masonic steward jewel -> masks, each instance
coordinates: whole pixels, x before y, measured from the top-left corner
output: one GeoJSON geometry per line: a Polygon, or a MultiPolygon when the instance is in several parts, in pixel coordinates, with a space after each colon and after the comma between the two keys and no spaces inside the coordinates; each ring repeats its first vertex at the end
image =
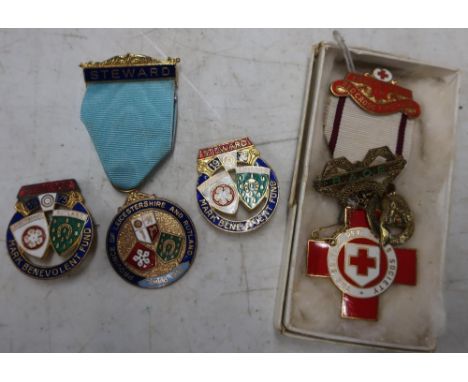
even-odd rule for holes
{"type": "Polygon", "coordinates": [[[81,117],[93,141],[108,178],[116,189],[127,193],[127,199],[112,221],[107,234],[107,254],[114,269],[124,280],[143,288],[160,288],[171,284],[182,277],[190,267],[195,256],[197,245],[195,228],[190,218],[184,210],[168,200],[139,192],[137,188],[144,180],[173,150],[176,125],[177,100],[176,91],[177,63],[181,60],[172,58],[161,60],[142,55],[128,54],[124,56],[117,56],[102,62],[91,62],[81,65],[87,86],[81,109],[81,117]]]}
{"type": "Polygon", "coordinates": [[[110,226],[107,236],[107,251],[112,265],[122,278],[141,287],[156,288],[166,286],[177,280],[189,269],[194,257],[196,249],[196,238],[195,229],[189,216],[178,206],[166,200],[137,192],[131,192],[128,197],[127,201],[114,218],[110,226]]]}
{"type": "Polygon", "coordinates": [[[271,217],[277,206],[279,194],[278,183],[275,172],[259,157],[259,153],[249,138],[246,137],[199,150],[198,161],[198,169],[199,175],[197,187],[197,198],[200,209],[207,220],[216,227],[228,232],[243,233],[255,230],[267,222],[271,217]]]}
{"type": "Polygon", "coordinates": [[[7,246],[10,257],[19,270],[28,275],[38,279],[55,279],[76,268],[85,258],[93,244],[94,230],[91,216],[84,205],[84,200],[74,179],[23,186],[19,191],[15,214],[11,220],[7,232],[7,246]]]}

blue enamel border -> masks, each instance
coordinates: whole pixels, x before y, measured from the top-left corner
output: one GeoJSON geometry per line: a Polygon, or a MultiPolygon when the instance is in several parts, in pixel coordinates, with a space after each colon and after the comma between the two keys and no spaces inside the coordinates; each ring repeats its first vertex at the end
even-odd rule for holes
{"type": "MultiPolygon", "coordinates": [[[[197,188],[197,199],[199,207],[203,215],[210,223],[218,228],[227,232],[240,233],[250,232],[257,229],[269,221],[277,207],[279,198],[279,189],[278,180],[274,171],[261,158],[257,158],[255,164],[270,169],[270,191],[268,201],[260,212],[256,215],[246,220],[238,221],[227,219],[218,214],[209,204],[207,200],[203,196],[197,188]],[[260,220],[262,216],[268,212],[268,216],[264,220],[260,220]],[[276,193],[271,191],[276,189],[276,193]]],[[[209,178],[206,174],[201,174],[197,180],[197,187],[209,178]]]]}
{"type": "Polygon", "coordinates": [[[197,248],[197,237],[195,227],[192,221],[186,212],[177,205],[164,199],[144,199],[133,203],[123,208],[121,212],[114,217],[108,230],[106,241],[106,248],[108,257],[115,271],[125,280],[134,285],[144,288],[161,288],[169,285],[181,278],[189,269],[194,259],[197,248]],[[180,222],[184,229],[186,244],[185,253],[179,266],[175,268],[168,273],[160,276],[149,278],[142,277],[132,272],[123,262],[118,254],[117,243],[117,239],[121,228],[124,222],[133,214],[148,209],[159,209],[169,213],[180,222]],[[159,206],[157,207],[153,206],[141,207],[130,213],[127,212],[128,209],[145,201],[164,202],[164,207],[159,206]],[[181,216],[177,216],[169,209],[175,208],[180,212],[181,216]],[[193,241],[193,248],[190,252],[189,242],[193,241]],[[188,229],[192,229],[192,234],[187,233],[188,229]]]}
{"type": "MultiPolygon", "coordinates": [[[[83,204],[78,202],[74,205],[73,210],[88,214],[88,218],[85,224],[81,240],[74,254],[64,262],[55,266],[48,267],[44,267],[33,264],[20,254],[16,241],[10,229],[11,225],[21,220],[24,216],[18,212],[12,217],[7,230],[6,241],[7,249],[11,259],[17,268],[22,272],[33,278],[44,280],[56,279],[71,271],[81,263],[89,251],[92,246],[94,237],[94,228],[91,215],[83,204]],[[87,238],[84,234],[86,230],[89,230],[90,239],[86,240],[87,238]]],[[[58,202],[56,204],[62,204],[58,202]]]]}

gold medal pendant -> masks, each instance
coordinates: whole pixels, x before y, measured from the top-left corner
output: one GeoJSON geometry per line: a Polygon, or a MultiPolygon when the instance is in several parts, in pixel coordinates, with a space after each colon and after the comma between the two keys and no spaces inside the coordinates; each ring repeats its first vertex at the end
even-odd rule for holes
{"type": "Polygon", "coordinates": [[[159,59],[137,54],[127,54],[99,62],[82,63],[84,77],[87,86],[81,109],[81,118],[93,141],[105,171],[113,186],[120,191],[128,192],[127,200],[112,220],[107,235],[107,253],[114,270],[125,280],[141,288],[160,288],[171,284],[182,277],[190,267],[195,257],[197,242],[195,229],[192,221],[185,211],[177,205],[165,199],[135,191],[152,171],[171,154],[174,145],[177,105],[177,70],[178,58],[159,59]]]}
{"type": "Polygon", "coordinates": [[[137,286],[145,288],[160,288],[171,284],[183,276],[189,269],[194,259],[197,245],[196,232],[192,221],[185,211],[170,201],[134,191],[129,194],[126,201],[112,221],[107,234],[107,251],[110,262],[118,274],[125,280],[137,286]]]}
{"type": "Polygon", "coordinates": [[[71,271],[84,261],[92,245],[94,236],[94,228],[91,216],[84,204],[84,200],[74,179],[69,179],[24,186],[19,190],[16,206],[17,211],[11,220],[8,228],[6,241],[8,252],[16,267],[22,272],[36,279],[47,280],[58,278],[71,271]]]}

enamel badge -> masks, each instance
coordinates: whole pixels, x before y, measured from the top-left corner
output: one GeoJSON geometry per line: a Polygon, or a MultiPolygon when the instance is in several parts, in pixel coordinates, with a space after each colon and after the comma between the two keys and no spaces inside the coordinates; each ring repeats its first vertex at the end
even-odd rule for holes
{"type": "Polygon", "coordinates": [[[379,295],[386,291],[392,284],[401,284],[414,286],[416,282],[416,253],[415,249],[393,248],[391,244],[382,245],[379,240],[369,229],[365,210],[347,208],[345,212],[345,228],[330,241],[316,240],[309,240],[307,256],[307,275],[318,277],[329,277],[342,294],[341,315],[345,318],[351,318],[377,320],[379,295]]]}
{"type": "Polygon", "coordinates": [[[279,195],[278,182],[275,172],[259,156],[259,152],[248,137],[199,150],[198,161],[198,168],[199,176],[197,186],[197,198],[200,209],[207,220],[216,227],[228,232],[241,233],[252,231],[260,227],[268,221],[276,209],[279,195]]]}
{"type": "Polygon", "coordinates": [[[109,259],[116,272],[125,280],[137,286],[144,288],[160,288],[171,284],[179,279],[188,271],[195,257],[197,243],[195,228],[192,221],[185,211],[169,201],[135,191],[130,193],[126,202],[112,221],[107,234],[107,251],[109,259]]]}
{"type": "Polygon", "coordinates": [[[348,73],[344,79],[334,81],[331,86],[331,92],[338,97],[344,97],[349,96],[359,107],[368,112],[383,115],[387,115],[397,113],[401,113],[409,118],[417,118],[420,114],[420,107],[418,103],[413,100],[412,92],[408,89],[399,86],[393,79],[393,75],[388,69],[382,68],[375,68],[371,74],[348,73]]]}
{"type": "Polygon", "coordinates": [[[75,179],[42,183],[22,187],[19,191],[15,214],[11,220],[7,232],[7,246],[10,257],[19,270],[28,275],[38,279],[52,279],[57,278],[72,270],[82,262],[90,250],[94,235],[94,229],[91,216],[84,205],[84,201],[75,179]]]}

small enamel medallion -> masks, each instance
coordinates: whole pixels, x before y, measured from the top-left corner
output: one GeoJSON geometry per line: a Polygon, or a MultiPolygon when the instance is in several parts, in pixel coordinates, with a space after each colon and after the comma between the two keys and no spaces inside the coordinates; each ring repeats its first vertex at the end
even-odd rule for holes
{"type": "Polygon", "coordinates": [[[197,198],[200,209],[207,220],[214,226],[227,232],[240,233],[250,232],[260,227],[269,220],[276,209],[279,195],[278,182],[275,172],[259,157],[259,153],[249,138],[246,137],[199,150],[198,161],[198,168],[199,176],[197,186],[197,198]]]}
{"type": "Polygon", "coordinates": [[[52,279],[57,278],[71,271],[83,261],[91,247],[94,235],[94,229],[91,216],[83,204],[84,200],[74,179],[23,186],[19,191],[15,214],[11,220],[7,232],[7,246],[10,257],[18,269],[29,276],[39,279],[52,279]]]}

